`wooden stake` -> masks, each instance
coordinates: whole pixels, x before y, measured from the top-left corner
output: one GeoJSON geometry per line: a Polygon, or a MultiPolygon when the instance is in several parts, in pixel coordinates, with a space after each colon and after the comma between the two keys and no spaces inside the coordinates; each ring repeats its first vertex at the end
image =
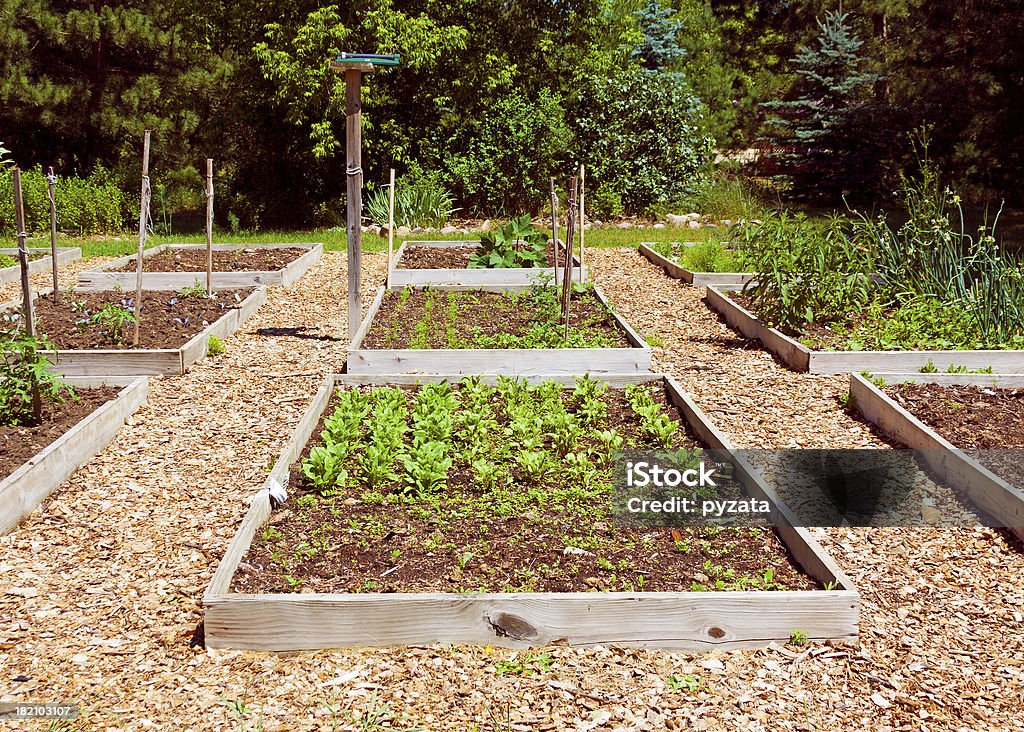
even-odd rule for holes
{"type": "Polygon", "coordinates": [[[562,290],[562,312],[564,319],[564,339],[568,339],[571,294],[572,290],[572,256],[575,234],[575,229],[577,214],[577,178],[570,179],[569,192],[569,198],[567,206],[566,241],[566,263],[563,271],[562,290]]]}
{"type": "Polygon", "coordinates": [[[132,345],[138,347],[142,297],[143,271],[143,254],[146,242],[146,228],[148,220],[150,194],[149,175],[149,162],[151,130],[145,130],[140,201],[139,238],[136,272],[136,290],[134,306],[134,323],[132,345]]]}
{"type": "Polygon", "coordinates": [[[362,206],[361,193],[363,176],[361,166],[361,91],[362,71],[355,69],[345,69],[346,97],[346,160],[347,194],[348,256],[348,328],[350,341],[354,340],[360,326],[361,314],[361,218],[362,206]]]}
{"type": "Polygon", "coordinates": [[[386,285],[390,288],[390,284],[392,268],[394,221],[395,191],[395,168],[390,168],[389,201],[388,236],[388,256],[387,279],[386,285]]]}
{"type": "Polygon", "coordinates": [[[51,249],[53,290],[52,296],[55,303],[59,300],[58,264],[57,259],[57,222],[55,198],[55,188],[56,180],[53,167],[48,167],[48,188],[50,211],[50,227],[51,249]]]}
{"type": "MultiPolygon", "coordinates": [[[[36,335],[33,304],[29,279],[29,265],[27,245],[27,235],[25,231],[25,219],[21,180],[21,170],[16,166],[13,170],[13,182],[15,198],[15,220],[17,235],[23,305],[23,313],[25,321],[25,333],[32,339],[36,335]]],[[[34,385],[31,391],[31,407],[34,423],[38,424],[41,419],[41,400],[38,386],[34,385]]]]}
{"type": "Polygon", "coordinates": [[[213,159],[206,159],[206,237],[207,259],[207,270],[206,287],[207,295],[213,295],[213,281],[212,277],[213,269],[212,245],[213,231],[214,205],[213,170],[213,159]]]}
{"type": "Polygon", "coordinates": [[[585,166],[581,164],[579,170],[579,252],[580,267],[579,270],[579,283],[583,284],[584,260],[585,228],[585,207],[584,203],[585,191],[585,166]]]}
{"type": "Polygon", "coordinates": [[[558,283],[559,259],[558,220],[558,200],[555,183],[555,179],[551,177],[551,213],[552,231],[554,251],[554,262],[555,282],[553,283],[556,288],[558,283]]]}

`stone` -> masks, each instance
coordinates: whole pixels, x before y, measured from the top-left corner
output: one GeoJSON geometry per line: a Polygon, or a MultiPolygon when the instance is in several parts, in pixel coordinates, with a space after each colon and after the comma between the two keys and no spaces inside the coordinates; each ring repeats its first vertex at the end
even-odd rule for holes
{"type": "Polygon", "coordinates": [[[682,215],[672,214],[667,214],[666,218],[669,224],[674,227],[680,227],[685,225],[689,220],[686,216],[682,215]]]}
{"type": "Polygon", "coordinates": [[[602,228],[603,224],[604,223],[600,220],[594,220],[592,223],[592,227],[596,229],[598,229],[602,228]]]}
{"type": "Polygon", "coordinates": [[[688,220],[687,226],[691,229],[698,229],[702,227],[702,224],[697,220],[688,220]]]}
{"type": "Polygon", "coordinates": [[[454,234],[459,232],[459,229],[457,227],[449,225],[442,228],[439,232],[443,235],[450,234],[454,234]]]}
{"type": "Polygon", "coordinates": [[[624,221],[617,224],[616,228],[625,230],[626,229],[633,229],[633,224],[628,221],[624,221]]]}
{"type": "Polygon", "coordinates": [[[729,219],[724,219],[720,222],[723,226],[727,227],[731,227],[734,223],[733,220],[729,219]]]}
{"type": "Polygon", "coordinates": [[[492,226],[491,220],[487,219],[482,222],[479,228],[480,232],[487,232],[491,230],[492,226]]]}
{"type": "Polygon", "coordinates": [[[666,228],[665,224],[661,223],[655,223],[652,228],[655,229],[662,229],[666,228]]]}
{"type": "Polygon", "coordinates": [[[426,232],[425,228],[421,226],[417,226],[412,229],[412,233],[417,234],[421,234],[426,232]]]}
{"type": "Polygon", "coordinates": [[[407,236],[413,233],[412,229],[407,226],[398,226],[395,233],[399,236],[407,236]]]}

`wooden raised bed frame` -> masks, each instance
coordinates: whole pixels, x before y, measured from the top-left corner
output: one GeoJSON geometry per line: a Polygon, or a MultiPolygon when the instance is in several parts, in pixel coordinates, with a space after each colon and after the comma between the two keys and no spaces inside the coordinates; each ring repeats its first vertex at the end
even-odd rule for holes
{"type": "MultiPolygon", "coordinates": [[[[887,395],[884,391],[860,374],[851,374],[850,396],[860,413],[889,437],[917,451],[935,473],[950,484],[966,493],[976,504],[1005,525],[1018,537],[1024,541],[1024,492],[1000,478],[944,438],[887,395]]],[[[900,373],[879,373],[871,375],[889,384],[910,382],[944,385],[972,385],[1017,388],[1024,387],[1024,375],[900,373]]]]}
{"type": "Polygon", "coordinates": [[[105,386],[123,386],[117,397],[106,403],[81,420],[64,434],[0,482],[0,534],[8,533],[76,470],[91,459],[109,444],[129,416],[135,412],[146,400],[148,392],[148,379],[139,377],[129,378],[103,377],[99,378],[73,377],[63,380],[70,386],[83,389],[105,386]]]}
{"type": "MultiPolygon", "coordinates": [[[[555,283],[555,269],[550,267],[543,268],[427,269],[400,269],[401,259],[407,247],[452,248],[457,247],[477,247],[480,240],[459,241],[406,241],[398,249],[394,258],[394,267],[389,267],[388,284],[389,289],[401,289],[408,286],[457,287],[469,289],[531,286],[541,278],[546,277],[555,283]]],[[[578,258],[574,254],[572,281],[580,282],[580,266],[578,258]]],[[[582,266],[582,281],[588,281],[588,267],[582,266]]]]}
{"type": "Polygon", "coordinates": [[[735,302],[719,288],[708,287],[705,302],[723,317],[730,326],[748,338],[758,340],[785,365],[796,371],[823,374],[857,373],[861,371],[903,373],[916,371],[931,362],[940,372],[951,366],[963,366],[969,369],[991,368],[998,373],[1024,373],[1024,350],[844,351],[827,351],[813,350],[774,328],[767,326],[752,313],[735,302]]]}
{"type": "Polygon", "coordinates": [[[641,243],[638,249],[640,254],[657,266],[661,267],[669,277],[682,280],[693,286],[718,287],[732,289],[739,289],[755,278],[753,273],[730,273],[696,272],[685,268],[662,255],[645,243],[641,243]]]}
{"type": "MultiPolygon", "coordinates": [[[[46,256],[29,261],[29,275],[52,271],[52,266],[51,248],[47,247],[34,247],[29,249],[29,254],[45,252],[46,256]]],[[[57,267],[63,266],[82,258],[81,249],[77,247],[57,247],[57,267]]],[[[0,269],[0,284],[20,281],[20,266],[16,265],[0,269]]],[[[18,248],[0,248],[0,253],[17,258],[18,254],[18,248]]]]}
{"type": "MultiPolygon", "coordinates": [[[[425,377],[328,375],[248,511],[204,595],[206,647],[274,651],[306,650],[350,646],[379,646],[460,643],[521,648],[560,642],[581,646],[609,644],[694,651],[722,648],[758,647],[788,640],[793,630],[804,630],[811,639],[855,640],[858,632],[859,594],[835,563],[804,528],[794,527],[790,513],[742,460],[737,460],[736,471],[755,497],[769,500],[776,508],[777,532],[797,562],[809,575],[835,589],[808,591],[552,593],[479,593],[240,594],[229,591],[233,575],[256,533],[271,516],[269,489],[276,484],[288,486],[289,466],[297,460],[337,386],[403,384],[461,378],[455,374],[425,377]]],[[[632,374],[605,377],[614,387],[660,380],[693,432],[710,448],[731,449],[727,440],[669,376],[632,374]]],[[[531,381],[555,378],[569,385],[574,379],[564,376],[535,376],[531,381]]]]}
{"type": "MultiPolygon", "coordinates": [[[[213,272],[213,286],[215,290],[237,289],[268,285],[290,286],[321,258],[324,245],[317,243],[295,244],[213,244],[213,251],[231,251],[250,249],[297,248],[309,250],[280,270],[270,271],[213,272]]],[[[119,288],[132,289],[136,286],[136,273],[113,271],[135,263],[137,254],[120,258],[91,270],[80,272],[78,278],[78,289],[85,291],[108,290],[119,288]]],[[[198,284],[206,285],[206,270],[189,272],[143,272],[143,288],[147,290],[177,291],[198,284]]],[[[206,249],[205,244],[163,244],[144,251],[144,258],[177,249],[206,249]]]]}
{"type": "MultiPolygon", "coordinates": [[[[503,374],[562,374],[645,373],[650,370],[653,349],[615,311],[611,311],[614,321],[621,327],[632,346],[627,348],[477,349],[370,349],[360,347],[371,327],[387,290],[381,287],[347,352],[347,372],[354,374],[438,373],[503,374]]],[[[604,306],[610,305],[596,286],[594,292],[604,306]]]]}
{"type": "MultiPolygon", "coordinates": [[[[234,308],[227,311],[217,320],[177,349],[146,349],[60,350],[47,352],[47,356],[54,364],[49,370],[68,376],[122,376],[183,375],[186,369],[206,356],[209,337],[214,336],[224,339],[231,335],[267,301],[267,287],[261,287],[255,290],[234,308]]],[[[0,305],[0,312],[21,308],[20,298],[0,305]]],[[[52,289],[45,289],[39,294],[48,294],[52,289]]]]}

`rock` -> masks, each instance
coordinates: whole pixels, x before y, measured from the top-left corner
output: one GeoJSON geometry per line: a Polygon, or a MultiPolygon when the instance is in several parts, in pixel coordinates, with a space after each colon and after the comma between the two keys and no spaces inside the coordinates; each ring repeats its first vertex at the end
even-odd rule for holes
{"type": "Polygon", "coordinates": [[[449,225],[444,227],[439,232],[444,235],[449,234],[454,234],[459,232],[459,229],[457,227],[449,225]]]}
{"type": "Polygon", "coordinates": [[[698,229],[702,227],[702,224],[697,220],[689,220],[686,225],[691,229],[698,229]]]}
{"type": "Polygon", "coordinates": [[[720,221],[721,225],[726,227],[730,227],[734,224],[733,220],[729,219],[724,219],[720,221]]]}
{"type": "Polygon", "coordinates": [[[491,220],[487,219],[482,222],[479,228],[480,232],[487,232],[491,230],[492,226],[491,220]]]}
{"type": "Polygon", "coordinates": [[[685,215],[688,220],[699,220],[702,216],[698,213],[696,212],[692,212],[685,215]]]}
{"type": "Polygon", "coordinates": [[[662,229],[666,228],[665,224],[661,223],[655,223],[652,228],[655,229],[662,229]]]}
{"type": "Polygon", "coordinates": [[[599,220],[594,220],[592,223],[593,228],[598,229],[602,228],[603,224],[603,222],[599,220]]]}
{"type": "Polygon", "coordinates": [[[667,214],[666,218],[669,224],[674,227],[680,227],[685,225],[689,220],[686,216],[674,214],[667,214]]]}
{"type": "Polygon", "coordinates": [[[626,221],[624,221],[616,224],[616,228],[625,230],[626,229],[633,229],[633,223],[626,221]]]}
{"type": "Polygon", "coordinates": [[[396,234],[400,236],[407,236],[413,233],[409,227],[405,226],[399,226],[396,230],[396,234]]]}
{"type": "Polygon", "coordinates": [[[421,226],[417,226],[412,229],[412,233],[417,234],[421,234],[426,232],[425,228],[421,226]]]}

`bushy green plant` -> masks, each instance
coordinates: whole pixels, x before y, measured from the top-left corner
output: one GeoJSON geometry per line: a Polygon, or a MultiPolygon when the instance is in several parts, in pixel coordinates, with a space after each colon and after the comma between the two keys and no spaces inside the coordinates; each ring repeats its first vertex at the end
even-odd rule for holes
{"type": "Polygon", "coordinates": [[[74,391],[47,369],[52,365],[43,352],[55,349],[43,336],[30,337],[22,330],[16,328],[0,331],[0,411],[0,425],[32,425],[37,423],[40,416],[39,409],[44,401],[61,404],[66,398],[78,399],[74,391]]]}
{"type": "MultiPolygon", "coordinates": [[[[119,188],[105,169],[98,168],[86,178],[58,177],[56,189],[59,231],[78,236],[115,234],[124,230],[124,223],[131,214],[129,200],[119,188]]],[[[22,188],[25,207],[26,231],[30,233],[48,231],[50,224],[48,178],[41,168],[22,171],[22,188]]],[[[15,230],[13,178],[10,170],[0,170],[0,231],[10,234],[15,230]]]]}
{"type": "Polygon", "coordinates": [[[848,239],[845,220],[838,216],[819,221],[785,212],[773,212],[765,217],[762,224],[752,227],[741,227],[737,233],[740,245],[756,278],[743,289],[753,300],[760,316],[776,327],[795,330],[806,323],[825,323],[844,318],[863,307],[871,300],[873,264],[869,253],[848,239]]]}
{"type": "Polygon", "coordinates": [[[102,308],[89,318],[89,322],[100,327],[105,331],[106,335],[114,344],[119,345],[124,344],[124,330],[125,326],[133,324],[136,319],[133,311],[120,304],[114,303],[105,303],[102,308]]]}
{"type": "MultiPolygon", "coordinates": [[[[431,181],[419,181],[408,185],[404,185],[396,181],[394,209],[394,218],[395,226],[420,227],[442,227],[460,209],[454,206],[454,199],[450,191],[438,183],[431,181]]],[[[387,226],[389,222],[389,204],[390,190],[388,186],[380,186],[371,192],[364,206],[364,216],[376,225],[387,226]]]]}
{"type": "Polygon", "coordinates": [[[716,220],[731,219],[754,219],[762,217],[765,207],[752,185],[740,177],[719,173],[709,173],[700,179],[693,193],[684,198],[684,205],[688,208],[716,220]]]}
{"type": "Polygon", "coordinates": [[[493,231],[482,233],[479,249],[470,259],[469,268],[504,268],[523,267],[527,268],[547,266],[546,251],[548,236],[533,226],[529,214],[511,220],[504,226],[493,231]]]}

